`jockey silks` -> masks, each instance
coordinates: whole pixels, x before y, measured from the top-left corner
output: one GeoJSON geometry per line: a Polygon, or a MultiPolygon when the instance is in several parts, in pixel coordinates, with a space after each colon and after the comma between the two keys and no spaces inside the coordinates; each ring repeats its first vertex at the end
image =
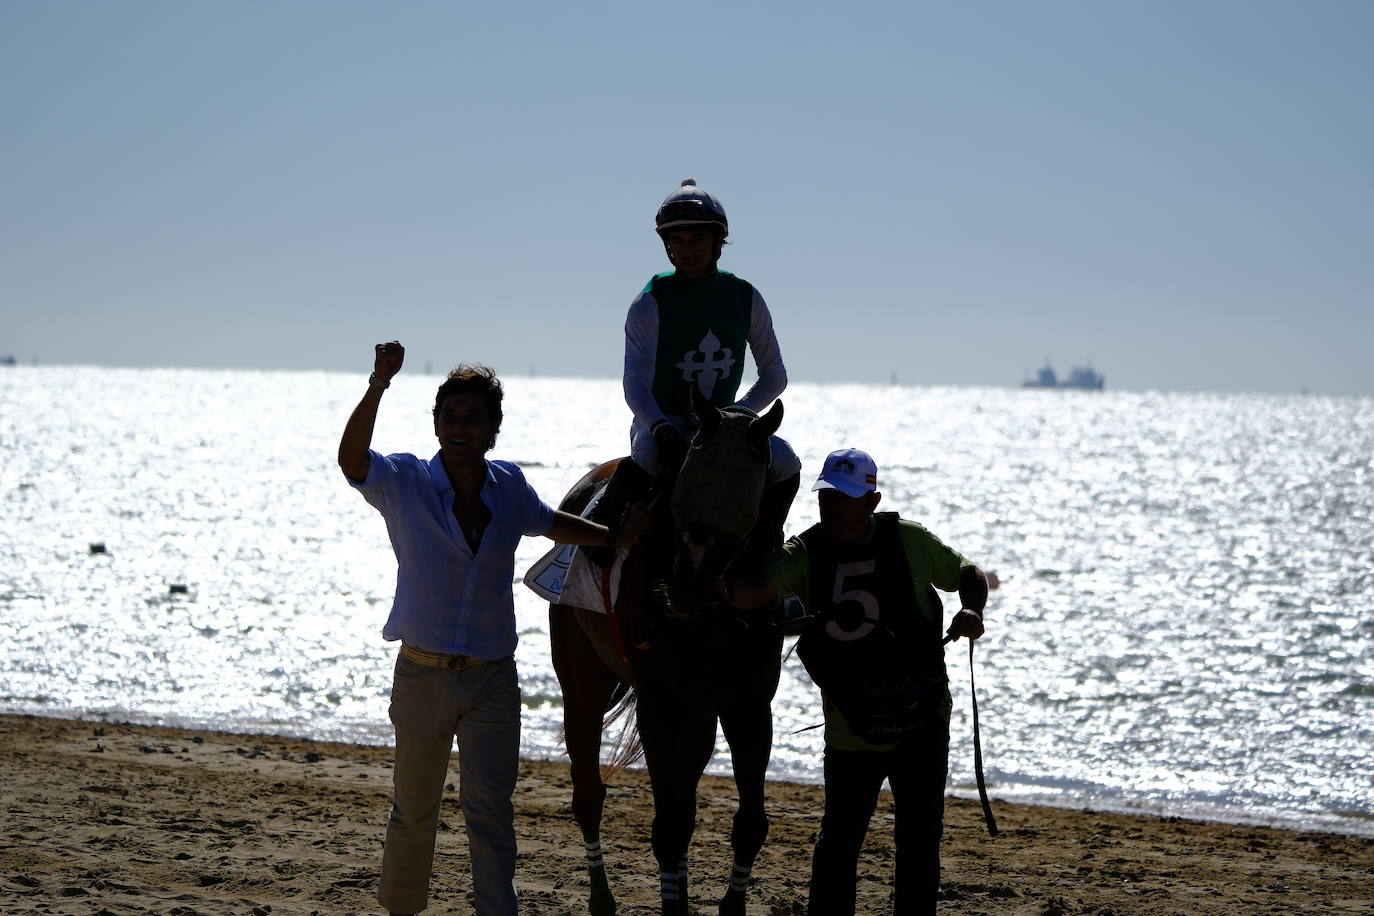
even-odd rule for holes
{"type": "Polygon", "coordinates": [[[733,405],[743,374],[754,293],[752,285],[728,272],[718,271],[710,277],[694,280],[673,271],[654,276],[644,288],[657,302],[659,323],[652,393],[662,413],[672,416],[690,417],[689,391],[694,380],[716,407],[733,405]]]}

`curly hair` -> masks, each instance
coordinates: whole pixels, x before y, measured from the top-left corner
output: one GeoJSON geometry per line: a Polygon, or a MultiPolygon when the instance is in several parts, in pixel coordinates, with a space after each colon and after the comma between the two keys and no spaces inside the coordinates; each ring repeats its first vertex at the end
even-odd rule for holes
{"type": "Polygon", "coordinates": [[[438,419],[443,402],[448,397],[455,394],[474,394],[483,398],[492,427],[492,437],[488,447],[493,447],[503,419],[502,402],[504,393],[502,384],[492,368],[484,365],[463,363],[454,368],[437,390],[433,412],[434,420],[438,419]]]}

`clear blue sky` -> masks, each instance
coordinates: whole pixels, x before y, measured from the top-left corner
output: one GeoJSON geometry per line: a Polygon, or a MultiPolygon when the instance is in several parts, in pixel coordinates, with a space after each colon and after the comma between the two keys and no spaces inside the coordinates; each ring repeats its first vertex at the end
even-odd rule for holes
{"type": "Polygon", "coordinates": [[[1090,359],[1112,388],[1374,394],[1374,2],[1217,0],[1183,2],[747,3],[84,2],[13,0],[0,6],[0,350],[25,362],[368,370],[374,341],[401,338],[416,369],[480,359],[508,374],[619,376],[625,307],[651,274],[668,266],[651,224],[658,202],[689,174],[724,201],[734,231],[721,265],[752,281],[768,298],[793,380],[1014,385],[1048,356],[1060,371],[1090,359]]]}

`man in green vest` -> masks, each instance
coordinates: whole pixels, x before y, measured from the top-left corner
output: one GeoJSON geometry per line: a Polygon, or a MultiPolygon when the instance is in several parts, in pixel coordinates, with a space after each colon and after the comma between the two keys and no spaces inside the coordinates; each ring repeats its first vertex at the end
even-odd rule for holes
{"type": "MultiPolygon", "coordinates": [[[[656,478],[672,478],[681,465],[695,427],[688,396],[694,383],[715,407],[739,406],[760,413],[786,389],[787,376],[767,305],[753,285],[716,267],[730,227],[720,200],[688,178],[658,208],[655,226],[674,269],[654,276],[632,302],[625,322],[624,395],[634,417],[631,429],[631,459],[620,464],[590,518],[613,526],[631,498],[656,478]],[[741,398],[736,398],[743,375],[745,350],[752,353],[759,378],[741,398]]],[[[799,483],[800,461],[786,441],[774,435],[770,440],[769,486],[760,509],[760,522],[777,528],[776,544],[781,542],[781,526],[799,483]]],[[[598,550],[592,556],[603,564],[610,559],[610,551],[598,550]]]]}
{"type": "Polygon", "coordinates": [[[797,644],[798,654],[822,693],[825,728],[825,809],[813,856],[808,912],[814,916],[847,916],[854,913],[858,856],[883,782],[890,782],[895,808],[894,915],[934,914],[939,882],[939,844],[942,832],[951,703],[943,657],[942,632],[975,640],[985,632],[981,617],[989,593],[984,573],[918,523],[874,511],[880,500],[874,459],[855,448],[831,452],[813,489],[819,492],[820,523],[784,543],[760,576],[745,576],[721,583],[723,595],[737,608],[755,607],[794,593],[807,609],[807,624],[797,644]],[[943,607],[935,588],[958,592],[963,607],[943,631],[943,607]]]}

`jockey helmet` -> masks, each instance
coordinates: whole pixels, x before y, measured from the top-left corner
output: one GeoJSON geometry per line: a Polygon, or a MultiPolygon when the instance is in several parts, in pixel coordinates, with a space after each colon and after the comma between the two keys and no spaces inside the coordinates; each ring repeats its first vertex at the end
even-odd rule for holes
{"type": "Polygon", "coordinates": [[[723,207],[715,196],[697,186],[694,178],[685,178],[678,189],[666,197],[656,213],[656,230],[661,236],[666,230],[680,226],[701,225],[713,225],[720,228],[722,240],[728,235],[728,221],[723,207]]]}

